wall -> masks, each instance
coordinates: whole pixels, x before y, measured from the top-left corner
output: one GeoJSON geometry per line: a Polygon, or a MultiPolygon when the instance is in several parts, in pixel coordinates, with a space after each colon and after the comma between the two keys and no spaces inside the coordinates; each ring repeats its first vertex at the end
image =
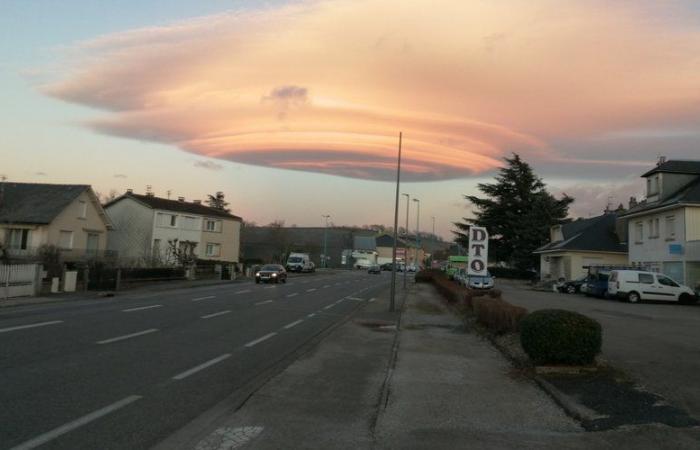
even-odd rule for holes
{"type": "Polygon", "coordinates": [[[587,269],[583,266],[598,265],[628,265],[628,256],[625,254],[589,252],[579,252],[570,251],[564,252],[540,254],[540,275],[541,279],[552,279],[556,280],[560,277],[570,280],[581,278],[587,274],[587,269]],[[548,256],[550,261],[545,261],[548,256]]]}
{"type": "Polygon", "coordinates": [[[64,209],[52,222],[48,228],[47,243],[55,245],[58,245],[61,230],[73,231],[73,243],[72,248],[77,251],[81,251],[87,248],[87,241],[88,233],[95,233],[99,235],[98,247],[98,251],[104,251],[107,247],[107,229],[104,218],[100,215],[98,207],[93,203],[94,197],[87,192],[84,192],[64,209]],[[85,201],[87,205],[86,218],[80,218],[81,210],[80,201],[85,201]]]}
{"type": "Polygon", "coordinates": [[[153,224],[153,210],[131,198],[125,198],[109,206],[106,210],[114,226],[114,230],[110,231],[108,237],[108,249],[117,251],[120,260],[147,258],[151,255],[151,244],[153,224]]]}
{"type": "Polygon", "coordinates": [[[628,224],[628,237],[629,259],[631,263],[670,261],[681,261],[685,259],[683,255],[673,255],[669,253],[669,244],[684,244],[685,238],[685,214],[682,207],[677,209],[630,218],[628,224]],[[669,215],[675,217],[675,239],[667,239],[666,219],[669,215]],[[659,233],[657,238],[650,238],[649,219],[659,219],[659,233]],[[643,228],[643,238],[641,243],[637,243],[636,224],[641,221],[643,228]]]}
{"type": "Polygon", "coordinates": [[[194,252],[197,256],[202,256],[205,250],[202,246],[201,242],[202,236],[202,217],[193,214],[172,212],[164,210],[155,210],[153,223],[151,244],[158,238],[161,243],[161,255],[164,255],[168,240],[176,239],[181,242],[186,241],[197,242],[194,252]],[[169,215],[177,215],[176,226],[172,227],[158,223],[158,213],[169,215]],[[187,218],[195,218],[192,222],[192,226],[187,229],[183,227],[187,218]]]}
{"type": "Polygon", "coordinates": [[[240,248],[240,238],[241,222],[237,220],[227,219],[219,217],[203,218],[201,241],[198,250],[199,258],[225,261],[230,262],[239,262],[240,248]],[[221,244],[221,253],[219,257],[206,256],[206,247],[207,243],[216,243],[221,244]],[[221,222],[222,232],[207,232],[204,223],[207,220],[216,220],[221,222]]]}

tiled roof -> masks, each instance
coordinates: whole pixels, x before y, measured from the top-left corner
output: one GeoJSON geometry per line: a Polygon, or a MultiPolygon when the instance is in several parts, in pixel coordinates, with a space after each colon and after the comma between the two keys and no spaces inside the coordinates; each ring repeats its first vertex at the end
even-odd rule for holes
{"type": "Polygon", "coordinates": [[[674,205],[675,204],[700,204],[700,175],[697,178],[682,187],[665,199],[663,201],[650,203],[641,203],[625,212],[621,217],[628,216],[642,212],[655,210],[656,209],[674,205]]]}
{"type": "Polygon", "coordinates": [[[621,243],[615,231],[615,222],[618,214],[613,213],[609,213],[600,216],[588,219],[581,219],[571,222],[562,225],[563,240],[556,242],[547,244],[537,249],[534,253],[539,253],[557,251],[585,251],[606,252],[627,253],[627,246],[621,243]]]}
{"type": "Polygon", "coordinates": [[[666,173],[693,174],[700,175],[700,161],[694,160],[670,160],[658,165],[641,176],[646,177],[659,172],[666,173]]]}
{"type": "Polygon", "coordinates": [[[106,208],[124,198],[131,198],[153,209],[163,210],[177,212],[195,214],[205,216],[213,216],[227,218],[237,220],[243,220],[239,217],[222,210],[217,209],[201,204],[176,200],[171,200],[149,195],[144,195],[128,193],[108,203],[105,207],[106,208]]]}
{"type": "Polygon", "coordinates": [[[1,197],[0,202],[0,223],[37,224],[49,224],[73,201],[86,190],[90,189],[90,185],[72,185],[0,182],[1,197]]]}

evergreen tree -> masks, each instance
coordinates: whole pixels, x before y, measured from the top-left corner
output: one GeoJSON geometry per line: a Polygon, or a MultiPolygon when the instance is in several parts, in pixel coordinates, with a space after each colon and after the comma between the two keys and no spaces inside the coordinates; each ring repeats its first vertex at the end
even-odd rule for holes
{"type": "Polygon", "coordinates": [[[224,192],[219,191],[214,195],[208,195],[208,199],[206,201],[208,205],[212,208],[221,210],[226,212],[230,212],[230,209],[226,207],[230,204],[224,200],[224,192]]]}
{"type": "Polygon", "coordinates": [[[466,247],[468,246],[468,230],[471,225],[485,227],[490,235],[489,249],[490,259],[506,262],[520,269],[528,270],[537,266],[539,258],[531,253],[548,241],[550,227],[563,221],[568,213],[568,207],[575,200],[565,194],[558,200],[547,191],[541,179],[534,174],[530,165],[523,161],[517,153],[511,158],[504,158],[507,166],[500,169],[495,183],[479,183],[478,188],[485,196],[484,198],[468,195],[464,197],[476,207],[475,218],[463,218],[463,222],[456,222],[455,241],[466,247]]]}

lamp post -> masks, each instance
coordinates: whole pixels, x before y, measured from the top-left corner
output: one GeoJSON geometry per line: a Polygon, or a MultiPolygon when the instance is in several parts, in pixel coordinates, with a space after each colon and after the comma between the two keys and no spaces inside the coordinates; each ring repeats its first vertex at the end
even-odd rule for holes
{"type": "Polygon", "coordinates": [[[397,173],[395,201],[394,224],[394,240],[392,252],[392,276],[390,288],[390,301],[389,312],[395,312],[395,292],[396,270],[396,249],[398,234],[398,210],[400,186],[401,162],[401,154],[402,134],[400,131],[399,138],[398,152],[397,173]]]}
{"type": "Polygon", "coordinates": [[[420,234],[419,236],[420,231],[419,227],[420,221],[420,200],[414,197],[413,201],[417,203],[417,216],[416,221],[417,219],[416,232],[416,254],[414,262],[415,262],[416,266],[417,268],[418,266],[418,262],[420,243],[420,234]]]}
{"type": "Polygon", "coordinates": [[[324,236],[324,242],[323,263],[323,268],[327,268],[327,262],[328,258],[327,251],[327,237],[328,219],[332,216],[328,215],[321,215],[323,216],[321,217],[325,219],[324,236]]]}
{"type": "MultiPolygon", "coordinates": [[[[403,193],[402,195],[406,197],[407,206],[406,207],[406,216],[405,237],[405,242],[409,241],[408,240],[409,213],[410,201],[410,194],[403,193]]],[[[408,260],[407,262],[408,254],[408,249],[404,247],[404,258],[403,281],[403,288],[406,289],[407,283],[407,272],[408,260]]]]}

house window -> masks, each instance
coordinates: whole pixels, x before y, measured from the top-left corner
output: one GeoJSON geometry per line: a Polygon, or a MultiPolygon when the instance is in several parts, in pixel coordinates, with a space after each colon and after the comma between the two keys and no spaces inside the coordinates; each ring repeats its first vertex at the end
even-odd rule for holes
{"type": "Polygon", "coordinates": [[[658,174],[650,178],[647,178],[647,196],[651,196],[655,195],[659,193],[659,178],[658,174]]]}
{"type": "Polygon", "coordinates": [[[87,233],[87,241],[86,250],[89,255],[97,255],[99,248],[99,234],[95,233],[87,233]]]}
{"type": "Polygon", "coordinates": [[[177,216],[175,215],[170,215],[170,226],[172,227],[176,227],[177,221],[177,216]]]}
{"type": "Polygon", "coordinates": [[[81,200],[80,202],[79,200],[79,218],[81,219],[85,219],[87,215],[87,202],[81,200]]]}
{"type": "Polygon", "coordinates": [[[206,220],[205,229],[209,232],[220,232],[221,230],[221,221],[213,220],[206,220]]]}
{"type": "Polygon", "coordinates": [[[649,230],[649,238],[651,239],[658,238],[659,236],[659,219],[657,218],[655,219],[650,219],[648,220],[649,230]]]}
{"type": "Polygon", "coordinates": [[[30,230],[26,229],[21,229],[17,228],[13,229],[11,228],[6,231],[6,241],[8,248],[18,250],[26,250],[28,246],[30,230]]]}
{"type": "Polygon", "coordinates": [[[665,220],[666,238],[667,240],[671,240],[675,239],[676,235],[675,226],[675,216],[668,216],[665,220]]]}
{"type": "Polygon", "coordinates": [[[217,257],[219,257],[221,253],[221,246],[220,244],[212,243],[207,243],[206,248],[206,256],[217,257]]]}
{"type": "Polygon", "coordinates": [[[59,236],[59,242],[58,244],[61,249],[73,249],[73,232],[71,231],[61,230],[59,236]]]}
{"type": "Polygon", "coordinates": [[[643,223],[638,221],[635,225],[635,242],[638,243],[642,243],[643,241],[643,223]]]}
{"type": "Polygon", "coordinates": [[[183,216],[181,222],[180,226],[182,229],[189,230],[198,230],[198,221],[195,217],[187,216],[183,216]]]}

